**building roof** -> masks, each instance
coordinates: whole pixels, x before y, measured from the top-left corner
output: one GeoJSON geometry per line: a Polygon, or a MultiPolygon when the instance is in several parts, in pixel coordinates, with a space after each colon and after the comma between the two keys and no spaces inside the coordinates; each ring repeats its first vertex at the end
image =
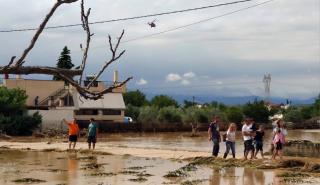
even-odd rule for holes
{"type": "Polygon", "coordinates": [[[97,100],[92,100],[86,99],[80,96],[77,92],[74,96],[74,100],[75,106],[77,109],[125,109],[125,104],[123,98],[122,93],[110,93],[104,94],[102,98],[97,100]]]}

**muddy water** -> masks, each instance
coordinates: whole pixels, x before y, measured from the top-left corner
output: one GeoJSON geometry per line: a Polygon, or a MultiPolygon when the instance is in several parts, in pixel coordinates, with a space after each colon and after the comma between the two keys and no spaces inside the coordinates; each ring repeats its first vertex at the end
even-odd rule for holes
{"type": "MultiPolygon", "coordinates": [[[[101,136],[100,141],[104,142],[108,145],[117,146],[143,148],[153,148],[173,150],[199,151],[206,152],[211,152],[212,143],[208,141],[208,137],[206,132],[200,132],[199,135],[201,137],[189,137],[190,133],[146,133],[142,134],[136,133],[131,133],[110,134],[101,136]]],[[[320,141],[320,130],[290,130],[286,139],[289,140],[309,140],[315,142],[320,141]]],[[[236,150],[238,154],[243,153],[243,142],[241,132],[237,132],[236,139],[236,150]]],[[[266,152],[269,148],[272,139],[271,130],[267,130],[265,133],[264,144],[264,149],[266,152]]],[[[222,142],[220,145],[220,153],[223,153],[225,149],[225,143],[222,142]]]]}
{"type": "MultiPolygon", "coordinates": [[[[99,139],[98,147],[102,147],[107,146],[128,148],[159,149],[169,150],[190,151],[197,151],[206,152],[210,153],[212,149],[212,143],[208,141],[206,132],[200,132],[198,137],[191,137],[189,132],[167,132],[165,133],[132,133],[104,134],[100,134],[99,139]]],[[[309,140],[315,142],[320,142],[320,130],[289,130],[288,133],[287,140],[309,140]]],[[[243,149],[243,142],[241,132],[237,132],[236,137],[236,152],[238,157],[242,157],[243,149]]],[[[264,150],[266,151],[270,148],[271,138],[271,130],[266,130],[264,140],[264,150]]],[[[15,139],[15,141],[30,142],[37,142],[42,141],[47,143],[48,139],[30,138],[22,138],[24,137],[15,139]]],[[[225,150],[225,144],[223,141],[220,145],[220,156],[225,150]]],[[[87,138],[81,138],[80,141],[85,142],[87,138]]]]}
{"type": "Polygon", "coordinates": [[[180,184],[187,180],[191,181],[196,180],[201,184],[230,185],[246,185],[253,184],[257,185],[278,184],[278,180],[272,171],[264,171],[240,168],[215,169],[211,169],[203,167],[189,173],[189,177],[183,178],[172,178],[170,179],[162,177],[170,171],[175,170],[185,165],[185,162],[178,162],[156,158],[141,158],[130,156],[94,155],[84,155],[67,152],[45,152],[23,151],[18,151],[0,150],[0,184],[26,184],[24,183],[16,183],[14,180],[25,178],[32,178],[47,181],[36,184],[50,185],[67,184],[73,185],[102,184],[122,185],[141,184],[180,184]],[[145,181],[136,182],[133,180],[138,179],[137,173],[145,174],[145,181]]]}
{"type": "MultiPolygon", "coordinates": [[[[186,162],[180,162],[158,158],[143,158],[126,155],[122,156],[118,155],[94,155],[65,152],[48,152],[22,151],[0,150],[0,185],[5,184],[27,184],[25,183],[17,183],[12,181],[24,178],[33,178],[47,181],[38,183],[39,184],[48,185],[69,184],[73,185],[92,184],[111,185],[152,184],[180,184],[186,180],[198,182],[198,184],[231,185],[270,185],[285,184],[276,176],[274,171],[270,170],[259,170],[247,168],[232,168],[214,169],[203,167],[198,168],[196,171],[188,172],[189,176],[185,178],[173,178],[169,179],[162,177],[170,171],[176,170],[185,165],[186,162]],[[145,179],[139,178],[138,174],[145,179]],[[136,182],[136,180],[146,180],[136,182]]],[[[211,144],[207,139],[207,133],[202,132],[199,137],[189,137],[189,133],[152,133],[138,134],[134,133],[108,134],[103,134],[99,138],[98,148],[103,148],[105,145],[110,146],[119,147],[129,151],[134,148],[155,148],[168,151],[198,151],[207,152],[209,157],[211,150],[211,144]]],[[[288,139],[304,139],[314,141],[319,141],[320,137],[320,130],[297,130],[293,131],[289,131],[288,139]]],[[[28,142],[48,141],[50,139],[26,138],[15,138],[14,141],[22,141],[28,148],[28,142]]],[[[238,154],[242,154],[243,148],[241,134],[237,133],[237,150],[238,154]]],[[[269,131],[266,131],[265,143],[272,139],[269,131]]],[[[220,152],[224,152],[224,143],[222,143],[220,152]]],[[[80,141],[84,146],[85,138],[81,138],[80,141]]],[[[265,144],[265,149],[270,146],[265,144]]],[[[64,142],[65,138],[60,140],[64,142]]]]}

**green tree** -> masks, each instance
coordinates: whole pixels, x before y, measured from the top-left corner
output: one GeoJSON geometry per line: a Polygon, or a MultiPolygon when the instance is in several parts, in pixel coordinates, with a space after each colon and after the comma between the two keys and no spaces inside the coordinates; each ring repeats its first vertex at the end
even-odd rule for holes
{"type": "Polygon", "coordinates": [[[170,97],[166,95],[160,95],[153,97],[151,101],[151,105],[160,108],[172,106],[177,107],[179,106],[177,102],[177,101],[170,97]]]}
{"type": "Polygon", "coordinates": [[[130,104],[126,106],[125,115],[126,116],[131,117],[134,121],[138,120],[139,114],[140,114],[140,110],[139,107],[134,106],[130,104]]]}
{"type": "Polygon", "coordinates": [[[158,108],[151,106],[145,106],[140,108],[140,113],[138,117],[138,121],[142,123],[155,123],[157,122],[158,108]]]}
{"type": "Polygon", "coordinates": [[[186,108],[192,107],[194,104],[192,101],[184,100],[184,102],[183,107],[186,108]]]}
{"type": "Polygon", "coordinates": [[[271,115],[269,111],[266,106],[265,107],[264,101],[260,101],[256,100],[252,103],[250,102],[244,105],[243,108],[243,112],[245,116],[253,118],[256,122],[263,123],[267,123],[268,121],[269,116],[271,115]]]}
{"type": "Polygon", "coordinates": [[[312,116],[317,117],[315,116],[320,116],[320,93],[312,106],[313,107],[313,111],[312,116]]]}
{"type": "Polygon", "coordinates": [[[237,124],[238,126],[242,124],[241,123],[243,119],[243,114],[241,108],[237,107],[231,107],[227,109],[226,114],[227,118],[229,122],[233,122],[237,124]]]}
{"type": "Polygon", "coordinates": [[[24,115],[26,110],[25,105],[27,97],[24,90],[18,89],[8,89],[5,87],[0,87],[0,130],[10,135],[30,135],[34,129],[38,127],[41,122],[41,117],[38,113],[34,113],[32,116],[24,115]]]}
{"type": "MultiPolygon", "coordinates": [[[[70,50],[65,46],[60,54],[60,55],[57,61],[58,61],[57,64],[57,68],[70,69],[75,66],[74,65],[72,62],[70,54],[70,50]]],[[[54,75],[53,80],[61,80],[61,78],[57,76],[55,76],[54,75]]]]}
{"type": "Polygon", "coordinates": [[[301,115],[304,120],[306,120],[312,118],[314,110],[313,106],[303,106],[301,109],[301,115]]]}
{"type": "Polygon", "coordinates": [[[148,101],[145,96],[145,94],[138,90],[134,91],[132,91],[124,93],[123,95],[124,101],[126,105],[130,105],[129,104],[133,106],[140,107],[144,105],[148,105],[148,101]]]}
{"type": "Polygon", "coordinates": [[[303,117],[300,110],[296,107],[291,107],[285,111],[284,118],[285,121],[292,122],[296,124],[298,123],[298,124],[302,122],[303,121],[303,117]]]}
{"type": "Polygon", "coordinates": [[[180,108],[176,108],[176,107],[171,106],[169,107],[164,107],[160,109],[159,113],[157,118],[159,122],[174,123],[180,123],[182,120],[182,112],[180,108]]]}

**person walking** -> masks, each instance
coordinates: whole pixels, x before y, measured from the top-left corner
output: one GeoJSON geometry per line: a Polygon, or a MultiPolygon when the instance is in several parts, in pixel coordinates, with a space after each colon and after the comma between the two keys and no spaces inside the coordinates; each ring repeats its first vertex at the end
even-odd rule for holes
{"type": "Polygon", "coordinates": [[[213,143],[213,147],[212,154],[213,156],[217,157],[219,152],[219,144],[221,140],[219,129],[219,125],[220,119],[218,116],[215,116],[212,120],[212,121],[209,126],[208,133],[209,137],[209,141],[212,141],[213,143]]]}
{"type": "Polygon", "coordinates": [[[68,125],[69,141],[69,149],[71,149],[71,146],[73,142],[73,147],[72,147],[74,150],[77,142],[77,140],[79,133],[79,128],[77,122],[76,124],[76,119],[74,119],[70,122],[66,121],[66,119],[63,119],[63,122],[68,125]]]}
{"type": "Polygon", "coordinates": [[[263,148],[263,144],[264,130],[264,126],[262,125],[260,125],[258,130],[257,130],[254,138],[255,144],[255,153],[254,158],[257,158],[257,155],[259,152],[260,151],[261,156],[264,160],[263,148]]]}
{"type": "Polygon", "coordinates": [[[229,153],[229,152],[231,148],[233,158],[235,158],[235,140],[236,128],[237,128],[235,123],[231,123],[229,126],[229,127],[226,134],[226,150],[224,154],[223,158],[227,158],[227,156],[229,153]]]}
{"type": "Polygon", "coordinates": [[[274,147],[275,145],[273,143],[275,136],[277,133],[279,129],[285,138],[286,137],[288,133],[286,128],[284,124],[282,119],[278,119],[275,123],[275,127],[273,128],[273,132],[271,146],[271,153],[274,153],[275,149],[274,147]]]}
{"type": "Polygon", "coordinates": [[[90,123],[88,127],[88,139],[87,139],[89,151],[91,149],[91,145],[92,143],[92,147],[93,151],[95,149],[95,145],[97,140],[98,130],[98,126],[94,119],[92,117],[90,120],[90,123]]]}
{"type": "Polygon", "coordinates": [[[244,158],[246,161],[249,153],[250,151],[251,155],[250,159],[253,159],[254,155],[253,137],[254,136],[253,132],[252,127],[253,126],[251,120],[247,118],[242,128],[242,132],[244,143],[244,158]]]}
{"type": "Polygon", "coordinates": [[[279,156],[281,161],[282,159],[282,152],[283,146],[285,143],[285,137],[281,130],[278,128],[276,128],[276,132],[275,136],[273,140],[274,150],[273,154],[272,159],[276,159],[276,156],[279,156]]]}

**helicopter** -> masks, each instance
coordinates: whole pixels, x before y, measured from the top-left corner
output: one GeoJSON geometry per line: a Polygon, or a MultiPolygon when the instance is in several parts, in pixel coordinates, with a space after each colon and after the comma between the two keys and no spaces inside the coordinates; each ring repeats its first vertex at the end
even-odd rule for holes
{"type": "Polygon", "coordinates": [[[155,28],[156,26],[155,22],[156,20],[155,18],[152,22],[148,22],[148,24],[151,28],[155,28]]]}

